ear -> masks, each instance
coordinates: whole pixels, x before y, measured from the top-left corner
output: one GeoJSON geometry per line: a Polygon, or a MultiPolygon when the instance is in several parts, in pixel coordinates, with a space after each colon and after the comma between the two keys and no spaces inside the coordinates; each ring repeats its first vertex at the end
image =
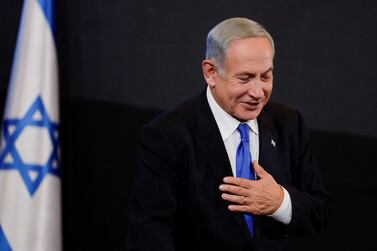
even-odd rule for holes
{"type": "Polygon", "coordinates": [[[202,68],[204,77],[207,83],[210,87],[214,87],[216,84],[215,78],[214,78],[216,74],[216,69],[214,64],[211,60],[207,59],[202,62],[202,68]]]}

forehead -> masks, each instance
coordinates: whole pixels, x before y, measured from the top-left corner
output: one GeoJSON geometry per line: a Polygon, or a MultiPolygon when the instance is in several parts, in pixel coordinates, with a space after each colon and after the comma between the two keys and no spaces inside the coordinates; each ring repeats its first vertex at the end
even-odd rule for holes
{"type": "Polygon", "coordinates": [[[226,54],[225,65],[228,70],[237,70],[260,71],[264,71],[273,66],[273,62],[274,52],[272,46],[267,38],[263,37],[255,37],[251,38],[247,38],[234,40],[229,44],[226,54]]]}

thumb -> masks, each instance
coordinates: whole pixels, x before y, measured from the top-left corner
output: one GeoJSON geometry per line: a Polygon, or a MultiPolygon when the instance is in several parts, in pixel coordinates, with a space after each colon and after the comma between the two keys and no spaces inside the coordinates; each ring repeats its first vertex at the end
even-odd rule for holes
{"type": "Polygon", "coordinates": [[[259,164],[255,159],[253,162],[253,166],[257,176],[261,178],[263,178],[268,174],[259,164]]]}

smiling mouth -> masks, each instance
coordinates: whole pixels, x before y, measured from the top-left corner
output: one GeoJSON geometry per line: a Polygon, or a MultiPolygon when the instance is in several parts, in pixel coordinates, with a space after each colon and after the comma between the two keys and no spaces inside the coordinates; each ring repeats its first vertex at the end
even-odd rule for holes
{"type": "Polygon", "coordinates": [[[262,101],[258,102],[241,102],[244,107],[249,110],[254,110],[259,108],[263,103],[262,101]]]}

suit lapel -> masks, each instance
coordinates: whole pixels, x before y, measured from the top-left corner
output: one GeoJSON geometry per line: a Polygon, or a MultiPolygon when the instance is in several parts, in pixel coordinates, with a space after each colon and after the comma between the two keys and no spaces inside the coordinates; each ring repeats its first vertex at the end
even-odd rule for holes
{"type": "MultiPolygon", "coordinates": [[[[205,90],[201,94],[200,101],[197,107],[197,134],[196,139],[198,143],[198,147],[206,160],[207,164],[214,176],[218,185],[223,183],[223,178],[227,176],[233,176],[228,156],[218,127],[207,100],[205,90]]],[[[243,214],[230,212],[234,221],[235,221],[240,230],[250,242],[252,241],[246,224],[244,219],[243,214]]],[[[228,205],[227,204],[224,200],[224,205],[228,205]]]]}
{"type": "Polygon", "coordinates": [[[278,175],[277,168],[279,164],[278,155],[278,145],[279,141],[277,132],[272,120],[266,108],[261,113],[258,118],[259,134],[259,164],[269,173],[273,176],[278,175]]]}
{"type": "Polygon", "coordinates": [[[198,145],[206,160],[217,180],[222,183],[222,179],[226,176],[232,176],[231,168],[227,154],[220,132],[213,115],[208,104],[205,91],[203,91],[200,97],[200,101],[198,104],[196,111],[197,126],[195,135],[197,136],[198,145]]]}
{"type": "MultiPolygon", "coordinates": [[[[279,164],[278,153],[278,142],[279,144],[278,134],[272,119],[268,110],[268,104],[262,111],[258,117],[259,137],[259,164],[269,173],[274,177],[276,177],[278,169],[279,164]]],[[[261,216],[254,216],[253,219],[254,219],[255,239],[259,241],[261,233],[261,229],[264,225],[265,217],[261,216]]]]}

